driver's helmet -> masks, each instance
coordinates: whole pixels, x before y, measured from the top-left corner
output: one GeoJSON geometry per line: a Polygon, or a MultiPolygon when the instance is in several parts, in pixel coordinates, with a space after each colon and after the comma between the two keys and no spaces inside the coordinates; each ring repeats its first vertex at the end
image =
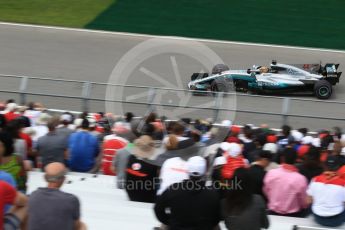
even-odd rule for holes
{"type": "Polygon", "coordinates": [[[268,73],[269,72],[269,68],[265,66],[263,66],[259,68],[260,73],[268,73]]]}

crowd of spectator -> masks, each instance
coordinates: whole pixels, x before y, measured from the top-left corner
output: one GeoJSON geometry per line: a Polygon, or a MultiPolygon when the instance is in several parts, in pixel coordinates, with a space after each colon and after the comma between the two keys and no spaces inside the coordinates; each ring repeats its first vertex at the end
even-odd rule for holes
{"type": "Polygon", "coordinates": [[[31,103],[26,106],[18,106],[13,99],[0,104],[0,229],[44,229],[85,229],[86,227],[80,219],[80,206],[78,198],[60,190],[68,171],[88,173],[99,173],[116,176],[116,186],[126,191],[130,200],[134,201],[154,203],[154,209],[157,219],[163,224],[155,229],[219,229],[219,223],[223,221],[228,229],[257,229],[269,227],[268,214],[303,218],[312,215],[317,223],[324,226],[335,227],[345,223],[345,136],[339,127],[328,130],[321,130],[316,134],[310,135],[307,128],[295,130],[285,124],[278,133],[264,124],[259,127],[251,125],[238,126],[227,120],[215,125],[210,119],[192,121],[188,118],[172,121],[152,113],[145,117],[137,118],[130,112],[120,117],[110,113],[91,113],[85,112],[77,115],[67,112],[57,115],[50,114],[40,103],[31,103]],[[27,171],[37,168],[45,172],[46,188],[40,188],[31,194],[29,200],[26,194],[27,171]]]}

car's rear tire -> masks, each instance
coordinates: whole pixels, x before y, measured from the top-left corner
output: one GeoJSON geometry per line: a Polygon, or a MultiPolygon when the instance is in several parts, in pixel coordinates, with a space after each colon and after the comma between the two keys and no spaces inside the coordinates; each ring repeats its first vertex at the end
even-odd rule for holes
{"type": "Polygon", "coordinates": [[[219,74],[230,69],[229,68],[227,65],[223,64],[219,64],[215,65],[212,69],[212,74],[219,74]]]}
{"type": "Polygon", "coordinates": [[[322,99],[329,99],[332,94],[332,86],[328,81],[324,80],[319,80],[321,81],[316,82],[314,86],[314,93],[317,98],[322,99]]]}

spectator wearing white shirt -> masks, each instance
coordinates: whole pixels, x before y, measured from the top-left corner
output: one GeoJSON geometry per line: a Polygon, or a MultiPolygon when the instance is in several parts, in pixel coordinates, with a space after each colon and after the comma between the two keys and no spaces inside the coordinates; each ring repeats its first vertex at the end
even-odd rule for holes
{"type": "Polygon", "coordinates": [[[314,178],[311,182],[307,191],[308,200],[312,205],[312,212],[314,216],[316,222],[321,225],[329,227],[337,227],[345,223],[345,181],[342,177],[338,175],[337,171],[341,165],[338,159],[334,156],[328,156],[326,163],[326,171],[322,174],[314,178]]]}

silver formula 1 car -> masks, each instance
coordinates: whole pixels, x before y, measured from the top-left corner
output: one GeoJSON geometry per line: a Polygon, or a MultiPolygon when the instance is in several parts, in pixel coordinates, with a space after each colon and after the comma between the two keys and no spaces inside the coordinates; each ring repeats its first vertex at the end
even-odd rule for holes
{"type": "Polygon", "coordinates": [[[329,63],[323,66],[320,64],[302,64],[292,65],[278,63],[273,60],[269,67],[263,66],[253,66],[252,68],[245,70],[230,70],[229,67],[223,64],[219,64],[213,67],[211,74],[205,73],[195,73],[191,76],[191,80],[188,84],[188,88],[193,91],[194,94],[203,94],[206,92],[229,92],[234,91],[264,93],[275,93],[308,92],[313,93],[318,99],[329,99],[333,91],[333,86],[339,83],[341,72],[337,71],[339,64],[329,63]]]}

